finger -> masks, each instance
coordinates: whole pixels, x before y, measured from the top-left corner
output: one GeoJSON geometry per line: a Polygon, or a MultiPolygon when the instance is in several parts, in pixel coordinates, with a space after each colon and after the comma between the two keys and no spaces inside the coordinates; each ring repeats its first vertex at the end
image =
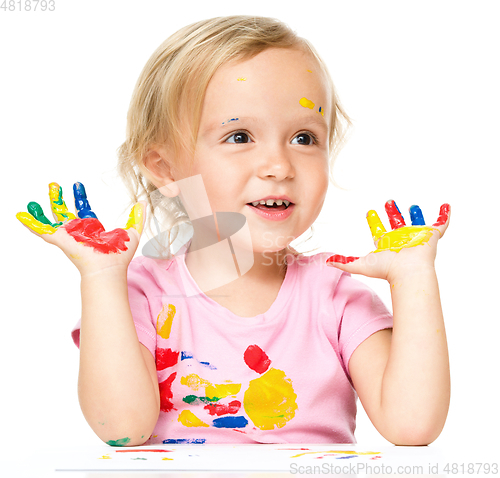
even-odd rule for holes
{"type": "Polygon", "coordinates": [[[396,204],[393,200],[386,201],[385,207],[390,223],[392,230],[397,229],[406,225],[402,215],[398,208],[396,204]]]}
{"type": "Polygon", "coordinates": [[[51,206],[52,211],[55,218],[58,221],[64,222],[76,218],[71,212],[69,212],[65,203],[62,196],[62,189],[57,183],[53,182],[49,184],[49,195],[51,206]]]}
{"type": "Polygon", "coordinates": [[[425,225],[425,221],[423,217],[422,211],[418,205],[412,205],[409,209],[411,220],[412,226],[421,226],[425,225]]]}
{"type": "Polygon", "coordinates": [[[445,204],[441,205],[439,215],[437,222],[432,225],[435,226],[441,226],[445,224],[448,220],[450,215],[450,211],[451,209],[449,204],[445,203],[445,204]]]}
{"type": "Polygon", "coordinates": [[[134,228],[140,234],[142,233],[145,217],[146,202],[138,202],[132,207],[125,229],[134,228]]]}
{"type": "Polygon", "coordinates": [[[374,243],[377,243],[378,239],[386,232],[386,230],[381,221],[376,211],[371,209],[367,214],[366,218],[373,238],[374,243]]]}
{"type": "Polygon", "coordinates": [[[75,207],[79,218],[83,219],[88,218],[93,218],[97,219],[97,217],[93,211],[92,211],[88,201],[85,189],[82,183],[77,182],[73,186],[73,190],[75,203],[75,207]]]}
{"type": "Polygon", "coordinates": [[[34,202],[30,202],[27,207],[28,211],[35,219],[41,223],[51,226],[54,228],[56,228],[63,224],[62,222],[52,223],[45,215],[42,208],[38,203],[34,202]]]}
{"type": "Polygon", "coordinates": [[[42,223],[36,219],[30,214],[26,212],[20,212],[16,214],[16,218],[24,225],[34,233],[38,235],[47,234],[51,234],[56,233],[57,229],[49,224],[42,223]]]}
{"type": "Polygon", "coordinates": [[[354,257],[350,256],[334,255],[327,259],[326,264],[331,267],[332,266],[346,272],[357,274],[359,273],[364,274],[366,267],[365,263],[366,257],[354,257]]]}

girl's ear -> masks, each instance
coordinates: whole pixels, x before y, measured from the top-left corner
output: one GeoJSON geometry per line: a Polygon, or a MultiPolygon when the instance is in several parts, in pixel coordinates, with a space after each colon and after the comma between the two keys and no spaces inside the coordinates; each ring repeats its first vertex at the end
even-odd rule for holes
{"type": "Polygon", "coordinates": [[[141,169],[144,176],[160,190],[163,195],[170,197],[176,197],[179,193],[179,188],[174,184],[175,180],[172,174],[172,170],[171,163],[167,149],[161,146],[154,146],[145,155],[142,162],[141,169]]]}

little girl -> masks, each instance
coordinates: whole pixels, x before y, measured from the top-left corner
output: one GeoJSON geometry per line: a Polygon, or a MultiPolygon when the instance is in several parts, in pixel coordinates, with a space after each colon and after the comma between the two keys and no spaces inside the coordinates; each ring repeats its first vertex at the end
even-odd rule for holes
{"type": "Polygon", "coordinates": [[[450,390],[447,344],[434,265],[437,243],[449,224],[449,205],[442,205],[437,223],[426,227],[417,205],[411,208],[412,225],[406,225],[394,201],[385,204],[393,230],[387,233],[374,210],[367,217],[377,250],[362,258],[324,253],[304,257],[289,245],[311,227],[321,211],[331,176],[331,163],[342,141],[343,125],[349,122],[339,103],[328,70],[312,46],[279,21],[262,17],[234,16],[198,22],[175,33],[157,49],[144,68],[135,89],[128,116],[127,138],[120,150],[120,171],[133,190],[134,200],[145,197],[156,219],[163,210],[167,229],[190,218],[194,236],[173,256],[167,251],[161,258],[134,256],[146,218],[146,201],[135,203],[126,228],[106,232],[89,206],[83,184],[73,186],[78,219],[66,209],[60,186],[52,182],[48,190],[56,223],[49,222],[36,202],[17,217],[37,235],[61,248],[81,273],[82,316],[72,335],[80,350],[79,397],[83,413],[95,433],[107,444],[125,446],[166,443],[354,443],[357,395],[375,427],[391,443],[403,445],[423,445],[432,442],[442,431],[448,410],[450,390]],[[388,280],[391,289],[394,319],[372,290],[350,276],[350,272],[388,280]]]}

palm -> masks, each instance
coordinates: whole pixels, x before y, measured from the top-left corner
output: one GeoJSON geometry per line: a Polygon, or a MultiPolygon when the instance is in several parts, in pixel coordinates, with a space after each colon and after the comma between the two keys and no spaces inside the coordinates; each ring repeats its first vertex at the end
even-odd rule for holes
{"type": "Polygon", "coordinates": [[[410,211],[412,225],[408,227],[394,201],[388,201],[385,207],[388,215],[392,230],[387,232],[375,210],[367,212],[367,220],[377,249],[364,257],[348,257],[337,255],[330,257],[327,263],[349,272],[357,273],[372,277],[388,279],[395,270],[414,267],[418,265],[432,264],[436,254],[437,242],[444,233],[449,223],[450,208],[447,203],[441,206],[439,218],[432,226],[426,226],[419,206],[411,206],[410,211]]]}
{"type": "Polygon", "coordinates": [[[83,185],[79,183],[74,184],[75,205],[78,218],[68,210],[62,196],[62,188],[56,183],[50,183],[49,188],[50,205],[52,213],[56,222],[52,223],[45,215],[40,205],[32,201],[28,205],[28,213],[20,212],[16,216],[29,230],[46,241],[59,247],[81,271],[94,271],[112,266],[121,265],[127,266],[133,256],[138,245],[143,223],[143,206],[139,203],[134,206],[125,229],[119,228],[106,232],[104,228],[90,207],[83,185]],[[135,229],[136,233],[130,233],[129,229],[135,229]]]}

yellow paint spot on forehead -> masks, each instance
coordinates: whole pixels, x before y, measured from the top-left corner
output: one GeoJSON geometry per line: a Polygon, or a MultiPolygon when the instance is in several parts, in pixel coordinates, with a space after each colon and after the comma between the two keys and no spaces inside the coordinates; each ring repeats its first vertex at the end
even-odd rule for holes
{"type": "Polygon", "coordinates": [[[238,78],[237,81],[246,81],[246,78],[238,78]]]}
{"type": "Polygon", "coordinates": [[[306,71],[312,73],[312,70],[309,69],[306,71]]]}
{"type": "Polygon", "coordinates": [[[307,108],[313,109],[315,105],[313,102],[304,97],[299,100],[300,105],[307,108]]]}

